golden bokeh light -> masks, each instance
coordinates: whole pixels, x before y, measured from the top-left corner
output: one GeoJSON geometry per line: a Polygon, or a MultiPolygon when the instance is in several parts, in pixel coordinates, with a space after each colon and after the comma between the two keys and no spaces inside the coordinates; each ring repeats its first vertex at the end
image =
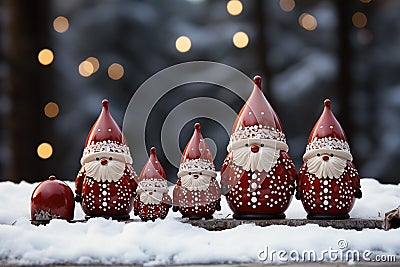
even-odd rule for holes
{"type": "Polygon", "coordinates": [[[318,24],[316,18],[312,15],[308,13],[302,13],[299,17],[299,22],[300,26],[304,28],[305,30],[312,31],[316,29],[318,24]]]}
{"type": "Polygon", "coordinates": [[[364,13],[360,12],[356,12],[352,17],[352,21],[354,26],[361,29],[362,28],[364,28],[367,24],[368,21],[366,15],[364,13]]]}
{"type": "Polygon", "coordinates": [[[295,7],[295,1],[293,0],[281,0],[279,1],[280,7],[283,11],[289,12],[292,11],[295,7]]]}
{"type": "Polygon", "coordinates": [[[45,115],[50,118],[53,118],[57,116],[59,112],[59,106],[54,102],[50,102],[45,105],[44,110],[45,115]]]}
{"type": "Polygon", "coordinates": [[[189,51],[191,47],[191,41],[189,37],[185,36],[181,36],[177,38],[175,44],[176,48],[179,52],[184,53],[189,51]]]}
{"type": "Polygon", "coordinates": [[[108,69],[108,74],[110,78],[114,80],[118,80],[122,78],[124,74],[124,69],[122,65],[117,63],[114,63],[110,65],[108,69]]]}
{"type": "Polygon", "coordinates": [[[41,143],[37,148],[37,153],[39,157],[43,159],[47,159],[51,157],[53,153],[53,149],[51,145],[49,143],[43,142],[45,143],[41,143]]]}
{"type": "Polygon", "coordinates": [[[81,62],[78,68],[79,72],[80,75],[84,77],[88,77],[94,73],[94,67],[92,63],[86,60],[81,62]]]}
{"type": "Polygon", "coordinates": [[[371,2],[373,0],[360,0],[360,2],[367,4],[371,2]]]}
{"type": "Polygon", "coordinates": [[[54,59],[54,55],[52,51],[49,49],[44,49],[39,52],[38,57],[39,62],[43,65],[48,65],[52,63],[54,59]]]}
{"type": "Polygon", "coordinates": [[[242,3],[238,0],[231,0],[227,2],[226,8],[227,10],[230,15],[235,16],[241,14],[243,7],[242,3]]]}
{"type": "Polygon", "coordinates": [[[238,32],[234,34],[233,39],[233,44],[238,48],[244,48],[248,45],[249,41],[249,39],[248,35],[244,32],[238,32]]]}
{"type": "Polygon", "coordinates": [[[53,26],[54,30],[60,33],[63,33],[67,31],[69,27],[69,22],[67,18],[63,16],[59,16],[53,20],[53,26]]]}
{"type": "Polygon", "coordinates": [[[99,61],[97,58],[94,57],[90,57],[85,60],[89,62],[92,64],[93,68],[93,73],[97,72],[100,66],[99,61]]]}

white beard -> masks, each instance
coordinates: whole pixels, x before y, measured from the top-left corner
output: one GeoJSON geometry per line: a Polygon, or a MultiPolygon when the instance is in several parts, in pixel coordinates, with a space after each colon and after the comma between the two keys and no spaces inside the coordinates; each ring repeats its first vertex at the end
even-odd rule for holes
{"type": "Polygon", "coordinates": [[[95,160],[84,164],[84,166],[86,173],[87,176],[90,177],[99,182],[103,182],[107,181],[109,182],[113,181],[117,181],[123,176],[126,165],[126,163],[121,162],[117,160],[109,160],[107,164],[106,165],[102,165],[100,161],[95,160]]]}
{"type": "Polygon", "coordinates": [[[158,189],[155,193],[153,190],[151,195],[150,196],[149,192],[143,191],[140,195],[140,201],[148,205],[148,204],[152,204],[156,205],[162,202],[164,192],[159,192],[158,189]]]}
{"type": "Polygon", "coordinates": [[[269,147],[259,147],[259,151],[257,153],[253,153],[250,147],[243,147],[237,148],[232,150],[233,156],[233,160],[234,164],[240,166],[246,171],[256,171],[263,172],[261,171],[267,172],[276,164],[278,159],[280,155],[280,151],[269,147]]]}
{"type": "Polygon", "coordinates": [[[199,175],[197,179],[194,178],[193,175],[191,175],[187,174],[187,175],[181,177],[181,186],[191,191],[197,190],[199,191],[203,191],[207,190],[209,186],[211,181],[211,177],[207,175],[199,175]]]}
{"type": "Polygon", "coordinates": [[[340,178],[340,177],[343,173],[347,164],[347,160],[334,156],[335,157],[330,157],[328,161],[324,161],[321,156],[314,156],[307,161],[308,172],[315,175],[316,177],[321,178],[340,178]]]}

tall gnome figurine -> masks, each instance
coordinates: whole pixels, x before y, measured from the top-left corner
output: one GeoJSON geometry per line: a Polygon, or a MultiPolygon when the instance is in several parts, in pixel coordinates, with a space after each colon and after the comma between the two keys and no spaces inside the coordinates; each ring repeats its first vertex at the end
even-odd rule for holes
{"type": "Polygon", "coordinates": [[[137,177],[132,165],[132,159],[129,148],[126,143],[125,139],[121,130],[110,114],[108,106],[108,100],[102,100],[102,110],[100,115],[89,132],[81,160],[82,167],[79,172],[76,179],[75,184],[76,201],[81,203],[82,208],[86,215],[86,218],[95,217],[103,217],[121,220],[125,220],[130,218],[129,214],[133,207],[133,198],[135,197],[137,186],[137,177]]]}
{"type": "Polygon", "coordinates": [[[175,212],[179,210],[183,218],[187,217],[190,219],[211,219],[215,211],[221,209],[220,204],[221,190],[216,178],[216,174],[212,156],[208,146],[202,135],[200,128],[200,124],[196,123],[194,127],[194,133],[187,145],[182,156],[178,174],[178,179],[174,188],[173,195],[173,209],[175,212]]]}
{"type": "Polygon", "coordinates": [[[304,207],[308,214],[307,219],[347,219],[356,199],[354,198],[361,198],[360,181],[359,175],[352,162],[352,157],[345,133],[333,114],[330,107],[331,103],[329,99],[324,101],[324,109],[322,114],[310,134],[306,148],[306,152],[303,156],[304,163],[299,171],[296,198],[301,200],[304,207]]]}
{"type": "Polygon", "coordinates": [[[227,148],[228,153],[221,170],[221,181],[222,191],[225,196],[230,207],[234,213],[233,218],[238,219],[262,219],[285,218],[284,213],[290,204],[295,187],[296,175],[296,169],[287,152],[288,148],[283,130],[279,118],[266,99],[261,90],[261,78],[257,75],[254,79],[255,86],[252,93],[240,112],[233,126],[229,144],[227,148]]]}
{"type": "Polygon", "coordinates": [[[158,218],[164,219],[167,215],[172,203],[170,196],[168,194],[168,189],[166,175],[163,168],[156,155],[156,148],[152,147],[150,150],[150,155],[148,160],[141,172],[134,204],[134,213],[140,217],[144,221],[151,220],[153,221],[158,218]]]}

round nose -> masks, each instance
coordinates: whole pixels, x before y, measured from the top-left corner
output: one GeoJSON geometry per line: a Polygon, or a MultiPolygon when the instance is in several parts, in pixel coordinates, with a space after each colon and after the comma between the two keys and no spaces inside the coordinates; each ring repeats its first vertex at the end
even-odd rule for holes
{"type": "Polygon", "coordinates": [[[102,165],[107,165],[108,162],[107,159],[102,159],[101,162],[102,165]]]}
{"type": "Polygon", "coordinates": [[[251,146],[251,150],[253,153],[257,153],[259,150],[259,146],[257,145],[253,145],[251,146]]]}
{"type": "Polygon", "coordinates": [[[325,161],[328,161],[329,160],[329,156],[325,155],[321,158],[325,161]]]}
{"type": "Polygon", "coordinates": [[[152,195],[153,193],[154,192],[149,192],[149,195],[152,195]]]}
{"type": "Polygon", "coordinates": [[[192,176],[196,179],[200,176],[196,174],[195,174],[192,176]]]}

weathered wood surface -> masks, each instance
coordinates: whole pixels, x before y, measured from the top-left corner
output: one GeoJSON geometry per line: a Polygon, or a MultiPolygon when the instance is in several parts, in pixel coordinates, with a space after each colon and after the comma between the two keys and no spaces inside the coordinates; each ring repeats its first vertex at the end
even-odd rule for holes
{"type": "MultiPolygon", "coordinates": [[[[249,224],[254,224],[258,226],[265,227],[275,225],[283,225],[295,227],[310,224],[316,224],[322,227],[331,227],[339,229],[352,229],[356,230],[369,229],[382,229],[389,230],[385,227],[385,223],[383,219],[362,219],[354,218],[342,220],[320,220],[298,219],[282,219],[260,220],[238,220],[230,218],[202,220],[190,220],[186,218],[181,219],[177,218],[177,220],[183,223],[187,223],[197,227],[203,228],[210,231],[217,231],[235,228],[240,225],[249,224]]],[[[49,221],[43,222],[31,221],[32,224],[37,225],[50,223],[49,221]]],[[[125,223],[138,222],[142,221],[139,219],[132,219],[125,221],[125,223]]],[[[84,223],[88,220],[74,220],[70,223],[84,223]]]]}
{"type": "Polygon", "coordinates": [[[339,229],[351,229],[360,230],[368,228],[371,229],[385,229],[383,220],[371,219],[360,219],[354,218],[343,220],[319,220],[297,219],[286,219],[264,220],[237,220],[228,218],[228,219],[195,220],[188,220],[182,219],[181,222],[185,223],[189,223],[195,226],[203,228],[211,231],[215,231],[229,229],[245,224],[254,224],[258,226],[264,227],[274,225],[299,226],[310,224],[317,224],[322,227],[331,227],[339,229]]]}

